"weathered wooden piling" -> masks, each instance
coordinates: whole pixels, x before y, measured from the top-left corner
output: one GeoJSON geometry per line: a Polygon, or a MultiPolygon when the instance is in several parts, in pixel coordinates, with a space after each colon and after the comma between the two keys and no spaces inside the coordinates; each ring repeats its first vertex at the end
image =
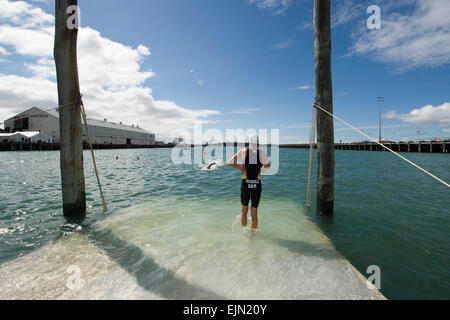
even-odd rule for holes
{"type": "Polygon", "coordinates": [[[82,130],[80,108],[80,93],[77,62],[77,41],[78,29],[69,23],[69,19],[73,19],[74,14],[77,15],[79,11],[75,10],[78,0],[59,0],[55,2],[55,30],[54,57],[56,65],[59,105],[60,133],[60,159],[63,205],[64,214],[67,218],[77,220],[81,219],[85,216],[86,208],[85,183],[84,176],[83,161],[82,130]]]}
{"type": "MultiPolygon", "coordinates": [[[[315,0],[314,3],[315,63],[316,81],[316,103],[326,111],[333,113],[332,77],[331,66],[331,34],[330,11],[331,7],[330,0],[315,0]]],[[[317,133],[318,155],[318,171],[317,194],[317,213],[320,215],[332,215],[334,210],[334,169],[335,165],[334,148],[334,127],[333,118],[329,115],[322,111],[317,111],[317,133]]]]}

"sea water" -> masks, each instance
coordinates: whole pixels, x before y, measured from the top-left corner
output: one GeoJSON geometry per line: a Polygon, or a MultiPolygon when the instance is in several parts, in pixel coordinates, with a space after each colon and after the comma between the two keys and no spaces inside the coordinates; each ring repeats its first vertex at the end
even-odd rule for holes
{"type": "MultiPolygon", "coordinates": [[[[263,298],[284,299],[309,298],[374,298],[351,277],[351,269],[345,262],[344,255],[366,278],[368,266],[379,265],[381,272],[381,292],[388,298],[448,298],[450,294],[450,279],[449,192],[444,186],[388,153],[355,151],[336,151],[336,206],[333,219],[321,219],[304,209],[308,153],[304,150],[284,149],[280,150],[280,168],[277,175],[263,177],[263,194],[260,207],[260,230],[256,234],[240,227],[240,176],[237,170],[221,166],[212,171],[203,171],[198,165],[172,164],[170,149],[140,149],[135,150],[96,150],[98,165],[109,211],[103,212],[89,153],[84,153],[88,210],[86,221],[80,225],[69,224],[62,216],[58,152],[9,152],[0,154],[0,267],[2,282],[8,282],[4,290],[9,292],[39,284],[38,292],[31,290],[26,297],[71,298],[263,298]],[[66,291],[67,269],[70,265],[80,269],[84,290],[66,291]],[[345,296],[346,285],[356,289],[345,296]],[[52,280],[59,281],[59,287],[51,286],[52,280]]],[[[447,154],[406,154],[409,158],[446,181],[450,180],[450,162],[447,154]]]]}

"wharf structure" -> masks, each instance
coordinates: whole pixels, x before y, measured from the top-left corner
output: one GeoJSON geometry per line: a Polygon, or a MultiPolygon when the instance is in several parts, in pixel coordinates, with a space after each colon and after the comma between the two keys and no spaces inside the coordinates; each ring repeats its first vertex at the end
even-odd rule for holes
{"type": "MultiPolygon", "coordinates": [[[[450,153],[450,141],[412,141],[410,142],[381,142],[386,146],[394,151],[399,152],[411,152],[434,153],[450,153]]],[[[372,151],[388,151],[376,143],[366,142],[356,142],[354,143],[335,143],[335,150],[372,151]]],[[[294,148],[309,149],[311,144],[286,144],[284,145],[280,145],[280,148],[294,148]]],[[[314,146],[317,148],[317,145],[314,146]]]]}
{"type": "MultiPolygon", "coordinates": [[[[95,145],[113,145],[117,146],[124,145],[147,146],[155,145],[156,141],[155,134],[134,125],[129,126],[121,123],[110,122],[105,119],[103,121],[91,118],[87,118],[88,128],[91,142],[95,145]]],[[[43,110],[33,107],[11,118],[4,121],[5,132],[9,133],[24,132],[40,132],[47,137],[51,137],[51,141],[48,139],[33,142],[40,142],[44,144],[51,142],[56,144],[60,144],[59,113],[57,108],[50,110],[43,110]]],[[[17,142],[6,137],[0,138],[0,143],[9,142],[17,142]]],[[[83,125],[83,142],[87,142],[86,132],[83,125]]],[[[26,143],[32,141],[22,141],[26,143]]]]}

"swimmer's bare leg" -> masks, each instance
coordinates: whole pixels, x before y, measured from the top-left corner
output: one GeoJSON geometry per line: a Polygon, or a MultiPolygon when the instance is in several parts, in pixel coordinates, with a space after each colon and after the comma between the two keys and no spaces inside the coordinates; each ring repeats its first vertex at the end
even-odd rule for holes
{"type": "Polygon", "coordinates": [[[252,222],[251,229],[252,231],[256,231],[258,227],[258,208],[256,208],[252,207],[251,210],[252,222]]]}
{"type": "Polygon", "coordinates": [[[248,208],[250,207],[246,206],[242,206],[241,223],[243,227],[247,227],[247,220],[248,208]]]}

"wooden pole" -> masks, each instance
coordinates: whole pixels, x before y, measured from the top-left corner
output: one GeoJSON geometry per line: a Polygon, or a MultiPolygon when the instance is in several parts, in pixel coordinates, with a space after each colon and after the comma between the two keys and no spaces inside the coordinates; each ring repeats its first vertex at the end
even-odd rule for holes
{"type": "Polygon", "coordinates": [[[56,18],[55,25],[54,57],[56,65],[59,105],[60,143],[60,159],[63,205],[64,216],[72,220],[80,220],[85,217],[86,207],[85,185],[83,164],[82,131],[80,108],[80,93],[77,63],[77,36],[78,32],[77,28],[69,27],[69,18],[73,17],[74,12],[67,10],[78,4],[78,0],[55,0],[55,14],[56,18]]]}
{"type": "MultiPolygon", "coordinates": [[[[333,113],[332,75],[331,68],[331,45],[330,0],[315,0],[314,2],[315,60],[316,82],[316,103],[329,112],[333,113]]],[[[317,112],[317,133],[318,155],[318,175],[317,198],[317,213],[320,215],[332,215],[334,210],[334,169],[335,165],[334,148],[334,127],[333,118],[319,109],[317,112]]]]}

